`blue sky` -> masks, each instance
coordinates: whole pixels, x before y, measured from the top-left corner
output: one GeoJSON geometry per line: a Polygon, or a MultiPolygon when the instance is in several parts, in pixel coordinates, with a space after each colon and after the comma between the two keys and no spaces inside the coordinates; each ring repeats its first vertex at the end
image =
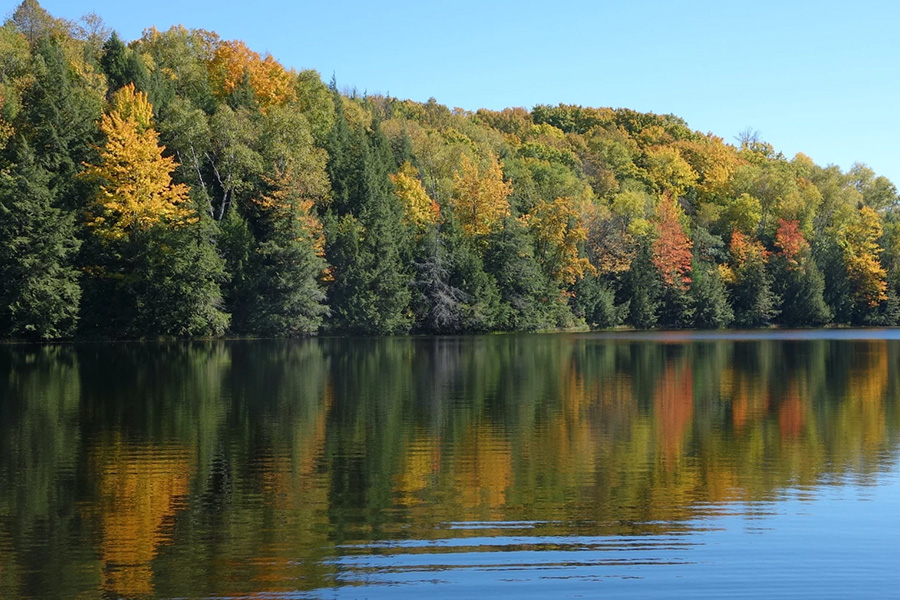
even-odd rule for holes
{"type": "Polygon", "coordinates": [[[469,109],[565,103],[619,107],[679,115],[694,129],[713,132],[731,142],[740,131],[751,128],[789,157],[802,151],[820,164],[837,164],[844,170],[861,161],[900,185],[900,118],[897,113],[900,84],[900,41],[895,30],[900,19],[900,3],[868,0],[850,2],[822,1],[618,1],[495,2],[484,0],[374,2],[339,0],[329,2],[166,0],[133,3],[120,0],[41,0],[41,5],[57,17],[74,18],[95,11],[125,39],[132,40],[151,25],[163,30],[174,24],[214,30],[226,39],[241,39],[258,52],[268,52],[288,67],[316,69],[327,82],[334,72],[340,86],[422,101],[434,96],[441,104],[469,109]]]}

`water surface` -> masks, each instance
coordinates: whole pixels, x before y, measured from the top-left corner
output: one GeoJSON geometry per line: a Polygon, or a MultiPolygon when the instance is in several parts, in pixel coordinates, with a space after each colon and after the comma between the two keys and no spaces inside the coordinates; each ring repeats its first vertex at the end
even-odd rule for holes
{"type": "Polygon", "coordinates": [[[900,589],[900,332],[893,330],[831,330],[800,332],[524,335],[507,336],[0,347],[0,598],[235,598],[597,597],[886,597],[900,589]]]}

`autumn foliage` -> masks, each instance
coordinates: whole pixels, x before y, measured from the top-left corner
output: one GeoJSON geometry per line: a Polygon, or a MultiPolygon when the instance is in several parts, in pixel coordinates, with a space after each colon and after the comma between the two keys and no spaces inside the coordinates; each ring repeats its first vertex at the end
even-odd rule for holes
{"type": "Polygon", "coordinates": [[[673,200],[665,196],[660,202],[657,208],[657,221],[658,234],[653,243],[652,254],[652,260],[666,285],[686,289],[691,281],[692,242],[685,232],[680,220],[681,211],[673,200]]]}
{"type": "Polygon", "coordinates": [[[809,250],[809,244],[801,231],[798,220],[791,220],[779,219],[775,239],[775,245],[791,267],[798,267],[803,253],[809,250]]]}
{"type": "Polygon", "coordinates": [[[342,93],[337,81],[323,82],[318,72],[287,69],[272,56],[204,29],[147,29],[138,40],[120,40],[94,16],[81,24],[53,18],[33,0],[25,0],[0,30],[0,338],[84,336],[217,335],[309,335],[321,331],[365,334],[632,327],[740,327],[900,324],[900,198],[894,185],[864,165],[820,167],[802,153],[790,159],[749,131],[735,144],[695,130],[676,115],[561,104],[476,112],[377,94],[342,93]]]}
{"type": "Polygon", "coordinates": [[[99,149],[99,164],[87,166],[84,177],[99,183],[88,225],[102,238],[113,240],[122,238],[160,224],[177,226],[195,218],[194,213],[187,205],[188,189],[186,185],[173,183],[171,174],[177,165],[172,157],[163,156],[163,149],[158,142],[158,135],[152,126],[152,107],[143,92],[137,92],[133,84],[129,84],[114,94],[110,111],[102,116],[99,126],[107,141],[99,149]]]}
{"type": "Polygon", "coordinates": [[[401,201],[404,207],[406,220],[418,227],[422,227],[435,224],[440,216],[440,207],[434,200],[430,198],[421,183],[418,170],[407,161],[400,166],[397,173],[389,175],[395,189],[395,194],[401,201]]]}
{"type": "Polygon", "coordinates": [[[874,307],[886,299],[886,271],[878,259],[882,251],[878,243],[883,231],[878,214],[869,207],[864,207],[859,210],[857,219],[845,228],[841,241],[848,275],[853,285],[852,296],[855,301],[874,307]]]}
{"type": "Polygon", "coordinates": [[[552,278],[557,281],[573,284],[587,273],[596,274],[596,270],[586,257],[580,256],[579,247],[587,238],[587,232],[571,199],[560,197],[551,202],[541,200],[523,220],[533,232],[538,250],[538,256],[548,266],[552,278]]]}
{"type": "Polygon", "coordinates": [[[452,203],[456,216],[460,221],[465,232],[474,236],[484,236],[497,227],[502,219],[510,213],[510,207],[507,199],[512,191],[512,186],[504,180],[499,162],[495,156],[491,156],[489,165],[483,170],[465,154],[461,160],[458,171],[454,174],[452,203]]]}
{"type": "Polygon", "coordinates": [[[225,41],[217,43],[208,66],[211,84],[215,93],[220,97],[225,97],[232,93],[245,82],[251,87],[261,107],[284,104],[293,99],[295,94],[293,88],[291,75],[270,55],[263,56],[249,49],[242,41],[225,41]]]}

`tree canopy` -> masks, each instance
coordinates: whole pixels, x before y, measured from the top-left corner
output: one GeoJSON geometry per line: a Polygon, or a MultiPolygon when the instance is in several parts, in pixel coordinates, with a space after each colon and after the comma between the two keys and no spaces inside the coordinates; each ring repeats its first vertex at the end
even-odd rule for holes
{"type": "Polygon", "coordinates": [[[34,0],[25,0],[0,29],[0,338],[26,339],[222,335],[302,336],[325,332],[364,334],[437,333],[627,326],[640,327],[808,326],[830,324],[896,324],[900,318],[900,210],[896,186],[861,163],[848,169],[817,165],[802,153],[790,159],[749,131],[733,145],[710,133],[696,132],[677,116],[562,104],[472,112],[380,95],[344,93],[313,71],[296,71],[238,41],[196,28],[147,29],[139,39],[123,40],[94,16],[75,23],[53,17],[34,0]]]}

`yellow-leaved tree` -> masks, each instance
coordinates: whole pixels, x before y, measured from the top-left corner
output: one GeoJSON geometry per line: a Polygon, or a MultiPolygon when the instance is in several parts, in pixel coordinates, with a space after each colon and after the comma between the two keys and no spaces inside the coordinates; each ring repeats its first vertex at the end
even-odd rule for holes
{"type": "Polygon", "coordinates": [[[483,236],[491,232],[510,212],[508,197],[512,191],[512,185],[503,180],[503,174],[497,157],[492,153],[489,166],[482,171],[465,153],[453,178],[453,192],[451,200],[455,215],[466,233],[475,236],[483,236]]]}
{"type": "Polygon", "coordinates": [[[420,228],[435,224],[440,216],[440,206],[428,196],[419,178],[419,171],[406,160],[401,166],[397,173],[389,175],[395,189],[395,194],[401,201],[404,207],[406,221],[420,228]]]}
{"type": "Polygon", "coordinates": [[[172,183],[171,174],[177,165],[171,157],[164,156],[151,120],[152,108],[145,95],[129,84],[115,93],[107,113],[102,116],[99,127],[106,141],[100,148],[97,164],[87,165],[83,176],[96,186],[90,206],[87,224],[94,234],[86,253],[89,263],[86,296],[94,298],[97,309],[85,318],[86,330],[111,331],[121,335],[219,335],[227,326],[230,317],[222,310],[222,297],[219,285],[224,273],[224,264],[216,249],[209,219],[204,220],[190,202],[187,185],[172,183]]]}
{"type": "Polygon", "coordinates": [[[538,258],[555,282],[573,284],[587,273],[596,274],[596,270],[587,258],[579,256],[579,244],[584,243],[587,238],[587,231],[570,197],[559,197],[552,201],[540,200],[523,219],[531,231],[535,239],[538,258]]]}
{"type": "Polygon", "coordinates": [[[882,250],[878,243],[883,231],[880,218],[877,212],[870,207],[864,205],[858,212],[856,219],[844,228],[839,237],[839,243],[843,250],[847,274],[852,286],[851,296],[856,303],[872,308],[887,299],[886,291],[887,287],[886,280],[887,274],[879,259],[882,250]]]}
{"type": "Polygon", "coordinates": [[[144,93],[136,91],[132,83],[114,93],[110,110],[102,116],[99,126],[107,141],[98,149],[100,159],[96,165],[88,165],[83,176],[99,184],[90,213],[88,224],[99,237],[108,240],[122,239],[158,224],[177,226],[197,219],[195,212],[187,205],[188,189],[184,184],[173,184],[171,174],[177,166],[173,158],[163,156],[163,147],[158,144],[158,135],[152,125],[152,107],[144,93]]]}

